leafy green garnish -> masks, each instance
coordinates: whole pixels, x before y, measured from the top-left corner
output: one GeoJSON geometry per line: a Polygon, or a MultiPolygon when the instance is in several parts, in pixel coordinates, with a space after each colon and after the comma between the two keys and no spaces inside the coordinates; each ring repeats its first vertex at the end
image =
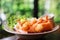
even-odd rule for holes
{"type": "Polygon", "coordinates": [[[12,30],[15,24],[16,25],[18,19],[19,19],[23,22],[26,18],[27,20],[27,16],[23,15],[22,17],[22,15],[18,15],[14,14],[15,15],[11,14],[7,19],[8,23],[8,25],[12,30]]]}

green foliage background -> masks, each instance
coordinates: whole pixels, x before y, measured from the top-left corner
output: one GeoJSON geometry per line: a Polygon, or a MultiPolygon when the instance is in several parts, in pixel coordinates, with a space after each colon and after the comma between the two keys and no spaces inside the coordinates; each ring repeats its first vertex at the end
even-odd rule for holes
{"type": "Polygon", "coordinates": [[[60,23],[60,0],[51,0],[51,4],[50,9],[49,11],[53,13],[54,13],[55,17],[56,18],[54,18],[56,23],[60,23]]]}
{"type": "MultiPolygon", "coordinates": [[[[7,20],[8,20],[10,24],[8,25],[13,24],[12,26],[13,26],[17,18],[24,16],[27,18],[33,17],[33,15],[34,3],[33,5],[34,0],[1,0],[0,3],[0,8],[2,8],[3,9],[5,14],[6,14],[7,18],[7,20]]],[[[51,1],[50,5],[50,9],[48,10],[50,13],[54,13],[55,17],[54,16],[54,21],[58,23],[60,22],[60,17],[59,19],[60,15],[60,0],[49,0],[51,1]]],[[[45,8],[44,9],[45,4],[45,0],[39,0],[38,3],[39,7],[38,5],[38,17],[39,17],[44,14],[45,8]]]]}

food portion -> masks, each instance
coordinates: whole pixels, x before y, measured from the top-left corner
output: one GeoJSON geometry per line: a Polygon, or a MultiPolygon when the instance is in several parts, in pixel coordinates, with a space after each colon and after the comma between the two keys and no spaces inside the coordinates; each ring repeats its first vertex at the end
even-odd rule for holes
{"type": "Polygon", "coordinates": [[[52,30],[54,26],[54,23],[52,19],[51,20],[49,16],[43,16],[45,17],[41,17],[37,19],[37,18],[26,19],[23,21],[19,20],[21,19],[17,20],[17,23],[14,28],[16,32],[25,33],[35,33],[48,31],[52,30]]]}

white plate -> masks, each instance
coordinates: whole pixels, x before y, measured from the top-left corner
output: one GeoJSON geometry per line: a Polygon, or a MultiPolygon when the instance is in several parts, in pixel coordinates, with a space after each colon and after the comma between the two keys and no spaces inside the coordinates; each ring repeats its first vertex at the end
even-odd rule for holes
{"type": "Polygon", "coordinates": [[[4,30],[10,33],[14,34],[25,35],[33,35],[44,34],[50,33],[55,31],[59,29],[59,25],[56,26],[50,31],[38,33],[33,33],[23,34],[25,33],[22,34],[10,29],[8,25],[7,26],[7,22],[4,22],[3,26],[4,24],[4,30]]]}

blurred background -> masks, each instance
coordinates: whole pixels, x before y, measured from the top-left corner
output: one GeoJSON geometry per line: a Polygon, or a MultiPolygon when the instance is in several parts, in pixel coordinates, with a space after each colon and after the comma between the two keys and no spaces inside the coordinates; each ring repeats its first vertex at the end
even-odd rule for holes
{"type": "MultiPolygon", "coordinates": [[[[4,27],[2,24],[3,21],[6,20],[8,21],[8,25],[12,28],[12,26],[16,23],[16,19],[21,18],[21,19],[28,18],[36,17],[37,18],[45,14],[46,13],[51,13],[55,15],[54,20],[55,23],[59,25],[60,23],[60,17],[59,19],[60,15],[60,0],[0,0],[0,38],[8,37],[9,36],[14,35],[9,33],[8,34],[5,30],[4,32],[3,26],[4,27]]],[[[60,30],[59,30],[56,32],[46,36],[47,37],[49,38],[47,39],[54,40],[59,40],[60,34],[60,30]],[[51,35],[52,35],[52,36],[51,37],[51,35]]]]}

